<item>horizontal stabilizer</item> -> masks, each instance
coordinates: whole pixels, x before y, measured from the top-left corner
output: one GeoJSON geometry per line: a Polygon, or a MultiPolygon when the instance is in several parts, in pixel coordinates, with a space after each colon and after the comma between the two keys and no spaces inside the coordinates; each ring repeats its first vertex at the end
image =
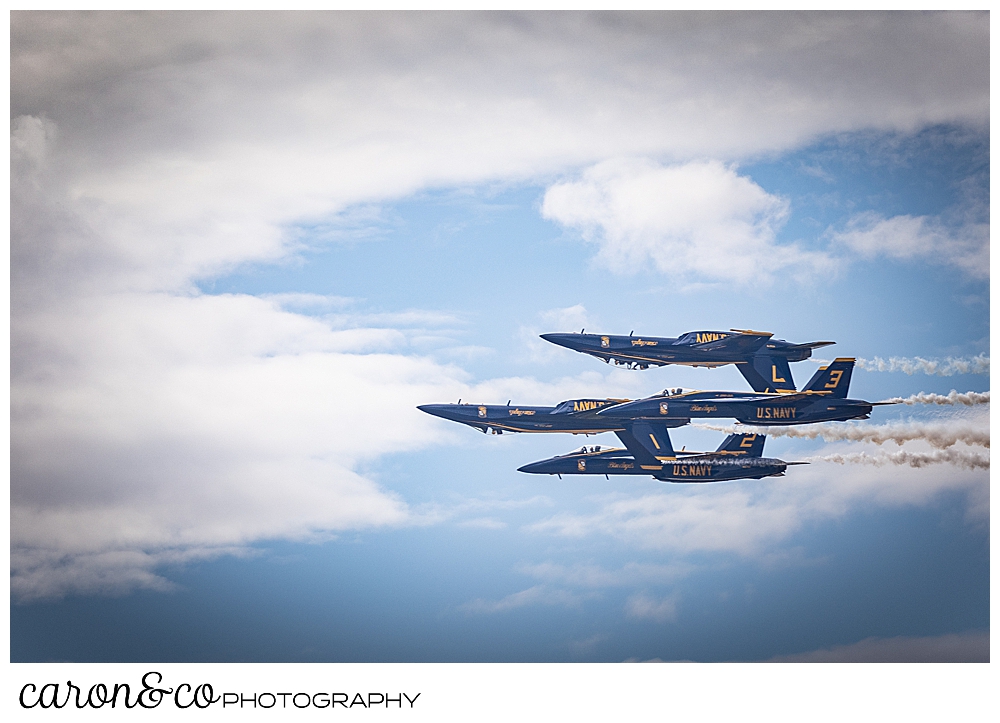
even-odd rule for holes
{"type": "Polygon", "coordinates": [[[816,349],[836,344],[836,342],[828,341],[816,341],[818,342],[813,342],[789,345],[788,349],[816,349]]]}

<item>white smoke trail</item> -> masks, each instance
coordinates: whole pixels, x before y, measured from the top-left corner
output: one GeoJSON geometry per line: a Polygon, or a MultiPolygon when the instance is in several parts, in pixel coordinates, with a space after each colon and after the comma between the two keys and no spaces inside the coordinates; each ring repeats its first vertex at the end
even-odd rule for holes
{"type": "Polygon", "coordinates": [[[949,376],[957,374],[990,374],[990,358],[985,353],[971,358],[957,358],[949,357],[943,360],[931,360],[918,357],[911,358],[891,357],[887,360],[877,357],[871,360],[860,358],[856,361],[857,367],[866,371],[893,372],[901,371],[907,374],[922,373],[930,375],[949,376]]]}
{"type": "Polygon", "coordinates": [[[953,405],[961,404],[968,406],[990,403],[990,392],[979,393],[973,392],[959,393],[954,389],[947,395],[943,395],[922,392],[905,398],[897,397],[884,400],[881,403],[900,403],[909,405],[920,404],[953,405]]]}
{"type": "Polygon", "coordinates": [[[803,461],[818,462],[831,462],[839,464],[867,464],[876,466],[893,465],[906,465],[917,468],[932,464],[948,463],[971,469],[989,469],[990,465],[989,455],[959,450],[936,451],[928,453],[911,452],[903,450],[891,453],[880,453],[876,455],[860,453],[832,454],[807,458],[803,461]]]}
{"type": "Polygon", "coordinates": [[[695,423],[691,426],[729,433],[753,433],[777,437],[816,439],[821,438],[826,442],[843,441],[868,442],[878,444],[893,442],[900,446],[909,441],[921,440],[938,449],[946,449],[960,442],[972,446],[990,447],[990,430],[967,423],[956,423],[908,422],[879,425],[837,425],[823,424],[788,427],[769,427],[734,425],[715,425],[704,423],[695,423]]]}

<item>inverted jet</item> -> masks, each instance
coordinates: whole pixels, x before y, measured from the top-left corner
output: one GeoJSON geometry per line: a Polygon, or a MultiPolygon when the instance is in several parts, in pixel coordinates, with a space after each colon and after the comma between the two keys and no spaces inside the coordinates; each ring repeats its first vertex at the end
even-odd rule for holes
{"type": "Polygon", "coordinates": [[[827,366],[821,367],[800,392],[784,393],[765,393],[667,390],[659,395],[640,400],[609,406],[596,412],[598,417],[612,417],[624,420],[653,420],[673,426],[679,426],[694,418],[706,419],[735,419],[741,423],[751,425],[790,425],[869,418],[872,408],[885,403],[846,398],[855,360],[851,358],[839,358],[827,366]]]}
{"type": "Polygon", "coordinates": [[[651,431],[647,438],[634,426],[632,432],[618,433],[626,448],[593,447],[522,466],[518,471],[535,474],[561,474],[649,475],[662,482],[689,483],[700,483],[744,479],[758,479],[771,476],[783,476],[787,466],[804,463],[762,457],[765,436],[752,434],[730,434],[716,451],[707,453],[674,451],[665,429],[658,433],[651,431]]]}
{"type": "Polygon", "coordinates": [[[720,331],[692,331],[675,338],[608,335],[579,333],[552,333],[540,335],[545,340],[616,364],[638,369],[673,364],[701,367],[715,367],[734,363],[754,390],[760,392],[794,391],[795,387],[789,363],[809,359],[814,349],[831,345],[836,342],[822,341],[797,344],[773,338],[773,333],[733,329],[728,332],[720,331]]]}
{"type": "MultiPolygon", "coordinates": [[[[416,408],[429,414],[468,425],[485,433],[501,434],[505,432],[559,432],[577,434],[594,434],[625,430],[631,420],[614,417],[599,417],[598,412],[602,409],[631,401],[626,399],[574,399],[561,402],[555,406],[524,406],[469,404],[433,404],[421,405],[416,408]]],[[[664,426],[675,427],[685,425],[689,420],[672,419],[662,422],[664,426]]]]}

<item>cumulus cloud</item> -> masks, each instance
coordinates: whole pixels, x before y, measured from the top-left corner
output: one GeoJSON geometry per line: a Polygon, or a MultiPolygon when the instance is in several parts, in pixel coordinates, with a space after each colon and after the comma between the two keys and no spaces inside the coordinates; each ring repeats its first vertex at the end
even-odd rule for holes
{"type": "Polygon", "coordinates": [[[702,278],[742,282],[771,279],[774,271],[789,270],[801,273],[832,269],[835,263],[823,253],[775,243],[775,234],[787,215],[787,201],[770,194],[731,167],[712,161],[665,166],[642,160],[605,161],[586,170],[578,180],[560,182],[547,189],[542,206],[543,216],[580,231],[585,239],[599,245],[598,260],[617,273],[635,272],[650,265],[664,273],[696,272],[702,278]]]}
{"type": "Polygon", "coordinates": [[[972,222],[957,226],[946,225],[940,219],[924,216],[903,215],[885,218],[874,212],[865,212],[850,219],[845,229],[832,233],[831,237],[834,244],[843,246],[864,257],[873,258],[877,256],[900,259],[924,258],[953,265],[975,278],[989,278],[989,224],[972,222]]]}
{"type": "MultiPolygon", "coordinates": [[[[86,211],[85,221],[101,233],[88,239],[88,255],[99,250],[131,268],[131,282],[162,288],[242,262],[277,259],[295,245],[289,226],[325,221],[351,206],[401,197],[421,188],[551,175],[613,157],[734,158],[796,147],[820,134],[871,128],[908,131],[932,123],[986,124],[989,105],[987,16],[983,14],[786,14],[386,13],[228,13],[52,13],[12,15],[11,104],[15,126],[54,123],[59,146],[58,172],[68,195],[86,211]]],[[[782,205],[749,183],[709,165],[705,189],[729,212],[729,227],[744,243],[765,244],[782,205]]],[[[771,260],[779,264],[813,262],[787,247],[771,260]]],[[[655,188],[670,172],[641,177],[655,188]]]]}
{"type": "Polygon", "coordinates": [[[153,581],[140,575],[168,558],[181,560],[274,537],[306,538],[345,529],[406,523],[411,515],[405,502],[352,470],[362,459],[430,444],[434,434],[414,406],[451,388],[459,373],[423,358],[393,353],[397,333],[382,329],[334,330],[318,320],[282,311],[267,301],[243,295],[182,297],[166,295],[138,294],[79,300],[72,310],[18,315],[11,327],[15,350],[11,389],[11,529],[13,589],[22,598],[57,595],[70,589],[98,590],[153,581]],[[382,413],[394,409],[397,423],[386,427],[382,413]],[[85,586],[81,566],[94,574],[85,586]]]}

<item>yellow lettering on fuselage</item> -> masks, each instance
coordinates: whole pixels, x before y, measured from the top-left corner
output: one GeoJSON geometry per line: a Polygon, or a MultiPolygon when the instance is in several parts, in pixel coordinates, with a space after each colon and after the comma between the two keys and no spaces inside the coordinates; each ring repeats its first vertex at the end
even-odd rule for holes
{"type": "Polygon", "coordinates": [[[717,411],[717,407],[713,405],[702,405],[694,404],[690,406],[690,411],[712,412],[717,411]]]}
{"type": "Polygon", "coordinates": [[[794,419],[796,416],[796,407],[758,407],[756,413],[757,419],[794,419]]]}
{"type": "Polygon", "coordinates": [[[625,470],[634,468],[634,463],[630,462],[615,462],[613,461],[608,464],[608,469],[621,469],[625,470]]]}
{"type": "Polygon", "coordinates": [[[531,415],[535,415],[535,410],[521,410],[516,408],[508,411],[509,415],[514,416],[531,415]]]}
{"type": "Polygon", "coordinates": [[[707,477],[711,475],[711,465],[673,465],[673,476],[678,477],[707,477]]]}
{"type": "Polygon", "coordinates": [[[631,342],[632,346],[653,346],[658,345],[658,341],[650,341],[639,339],[633,339],[631,342]]]}
{"type": "Polygon", "coordinates": [[[610,402],[605,402],[590,400],[583,400],[581,401],[575,401],[574,404],[573,411],[576,412],[588,411],[602,407],[607,405],[610,402]]]}
{"type": "Polygon", "coordinates": [[[713,342],[727,337],[727,334],[719,333],[698,333],[696,336],[696,343],[699,344],[713,342]]]}

